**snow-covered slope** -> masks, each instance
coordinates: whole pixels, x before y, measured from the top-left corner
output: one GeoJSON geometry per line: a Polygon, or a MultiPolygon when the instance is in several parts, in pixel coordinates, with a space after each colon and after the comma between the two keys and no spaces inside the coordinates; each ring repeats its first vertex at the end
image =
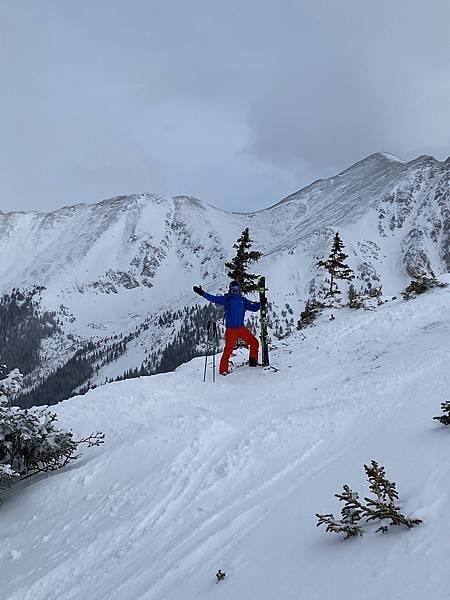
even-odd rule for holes
{"type": "Polygon", "coordinates": [[[318,181],[267,209],[252,213],[227,213],[191,197],[166,198],[147,194],[119,197],[92,205],[83,204],[64,208],[50,214],[28,213],[0,213],[0,287],[2,291],[34,285],[46,286],[41,295],[43,309],[58,311],[62,330],[59,338],[47,341],[43,350],[47,364],[54,368],[88,340],[96,341],[105,348],[111,336],[133,335],[120,362],[100,369],[93,381],[100,382],[149,361],[149,351],[158,354],[179,331],[179,326],[169,332],[158,325],[162,312],[194,304],[192,285],[199,283],[212,292],[224,290],[226,285],[225,261],[234,253],[232,246],[244,227],[249,226],[255,248],[265,253],[256,269],[267,276],[274,313],[285,329],[289,329],[291,316],[285,321],[281,311],[292,310],[296,318],[310,292],[316,289],[323,277],[316,269],[317,259],[328,254],[333,233],[339,229],[349,255],[350,264],[357,274],[356,287],[366,289],[383,285],[384,294],[396,295],[416,272],[448,272],[450,264],[450,160],[440,162],[426,155],[406,164],[389,154],[373,154],[333,178],[318,181]]]}
{"type": "Polygon", "coordinates": [[[241,367],[215,383],[202,383],[203,359],[196,359],[172,373],[111,384],[55,407],[62,421],[81,435],[100,428],[107,434],[105,446],[92,449],[65,471],[15,486],[0,510],[2,595],[5,600],[140,600],[204,600],[212,598],[262,600],[407,598],[413,600],[448,598],[450,467],[447,459],[450,433],[432,420],[447,397],[450,384],[450,292],[447,287],[408,302],[390,301],[373,312],[340,310],[333,322],[325,315],[316,327],[306,330],[306,340],[296,333],[278,346],[272,357],[279,373],[241,367]],[[369,527],[364,537],[345,541],[315,528],[315,512],[339,512],[335,494],[344,482],[363,492],[363,463],[377,459],[398,486],[403,511],[421,518],[424,524],[412,530],[392,530],[382,536],[369,527]],[[226,580],[216,586],[214,575],[219,567],[227,573],[226,580]]]}

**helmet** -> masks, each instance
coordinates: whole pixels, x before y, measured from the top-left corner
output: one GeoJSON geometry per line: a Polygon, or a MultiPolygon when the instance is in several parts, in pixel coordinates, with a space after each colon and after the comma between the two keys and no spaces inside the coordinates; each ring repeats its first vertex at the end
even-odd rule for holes
{"type": "Polygon", "coordinates": [[[229,285],[229,291],[233,293],[237,293],[241,292],[241,286],[239,282],[235,280],[233,281],[231,281],[229,285]]]}

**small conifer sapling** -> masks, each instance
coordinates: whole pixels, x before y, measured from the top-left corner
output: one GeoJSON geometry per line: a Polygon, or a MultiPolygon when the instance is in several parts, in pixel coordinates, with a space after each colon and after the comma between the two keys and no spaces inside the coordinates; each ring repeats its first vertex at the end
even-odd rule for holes
{"type": "Polygon", "coordinates": [[[432,270],[429,276],[423,273],[416,275],[402,293],[402,297],[406,300],[414,298],[417,296],[427,292],[436,287],[441,288],[446,287],[446,284],[439,281],[432,270]]]}
{"type": "Polygon", "coordinates": [[[366,504],[365,511],[366,522],[375,520],[382,521],[387,520],[391,522],[381,526],[375,531],[385,533],[390,525],[403,525],[410,528],[423,522],[419,519],[412,519],[405,517],[400,511],[400,507],[394,503],[399,500],[399,497],[395,483],[387,480],[384,467],[379,465],[376,461],[371,461],[371,466],[363,465],[369,482],[369,489],[376,498],[365,497],[366,504]]]}
{"type": "Polygon", "coordinates": [[[226,575],[227,574],[220,569],[219,569],[215,576],[216,576],[216,583],[218,583],[224,579],[226,575]]]}
{"type": "Polygon", "coordinates": [[[330,277],[329,281],[330,285],[325,297],[332,297],[341,293],[337,285],[337,280],[344,280],[350,282],[354,279],[355,276],[352,270],[344,261],[349,257],[344,252],[344,245],[340,237],[337,231],[334,237],[330,254],[327,260],[320,260],[316,266],[325,268],[330,277]]]}
{"type": "Polygon", "coordinates": [[[442,410],[444,414],[440,416],[433,417],[433,420],[438,420],[441,424],[446,425],[450,425],[450,401],[448,401],[446,402],[441,403],[441,410],[442,410]]]}
{"type": "Polygon", "coordinates": [[[359,523],[364,513],[364,508],[360,503],[358,494],[352,491],[348,485],[344,485],[342,493],[334,495],[345,504],[341,510],[341,519],[336,519],[333,514],[316,514],[318,519],[317,526],[326,525],[326,532],[345,533],[345,539],[362,535],[362,530],[359,523]]]}
{"type": "Polygon", "coordinates": [[[313,325],[316,318],[320,315],[323,305],[314,299],[308,299],[303,310],[300,315],[300,318],[297,324],[297,329],[300,330],[308,326],[313,325]]]}
{"type": "Polygon", "coordinates": [[[407,517],[401,513],[400,508],[396,503],[399,499],[395,483],[390,481],[386,478],[385,469],[375,461],[371,461],[370,466],[364,465],[369,485],[369,489],[373,496],[360,500],[358,494],[350,489],[348,485],[343,485],[343,493],[334,495],[345,504],[341,510],[341,519],[336,519],[333,514],[316,514],[318,519],[317,526],[326,525],[326,532],[345,533],[345,539],[363,534],[360,521],[365,520],[367,524],[372,521],[377,521],[381,523],[376,532],[386,533],[391,525],[401,525],[410,528],[422,523],[421,519],[407,517]]]}

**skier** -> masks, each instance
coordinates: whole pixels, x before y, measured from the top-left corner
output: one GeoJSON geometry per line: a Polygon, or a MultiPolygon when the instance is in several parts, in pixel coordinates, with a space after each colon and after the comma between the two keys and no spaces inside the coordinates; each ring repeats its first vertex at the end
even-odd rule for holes
{"type": "Polygon", "coordinates": [[[242,296],[240,283],[237,281],[231,281],[229,285],[229,292],[223,295],[216,296],[208,293],[203,290],[201,286],[194,286],[193,289],[195,293],[216,304],[225,306],[225,347],[221,359],[219,367],[219,373],[226,376],[229,372],[229,360],[235,345],[237,338],[241,339],[250,345],[249,367],[256,367],[258,364],[258,353],[259,343],[257,339],[244,325],[245,312],[248,310],[254,312],[260,309],[260,302],[252,302],[242,296]]]}

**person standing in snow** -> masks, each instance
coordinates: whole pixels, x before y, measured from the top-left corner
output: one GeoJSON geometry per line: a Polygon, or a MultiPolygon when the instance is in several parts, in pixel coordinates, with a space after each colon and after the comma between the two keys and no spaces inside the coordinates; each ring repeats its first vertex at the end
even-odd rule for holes
{"type": "Polygon", "coordinates": [[[219,373],[226,376],[229,372],[229,361],[237,339],[241,339],[250,346],[249,367],[256,367],[258,364],[258,356],[259,342],[249,329],[244,326],[245,311],[257,312],[260,308],[260,302],[251,302],[242,295],[239,281],[230,281],[228,294],[220,295],[213,295],[204,291],[201,286],[194,286],[193,291],[213,303],[225,306],[225,345],[219,367],[219,373]]]}

